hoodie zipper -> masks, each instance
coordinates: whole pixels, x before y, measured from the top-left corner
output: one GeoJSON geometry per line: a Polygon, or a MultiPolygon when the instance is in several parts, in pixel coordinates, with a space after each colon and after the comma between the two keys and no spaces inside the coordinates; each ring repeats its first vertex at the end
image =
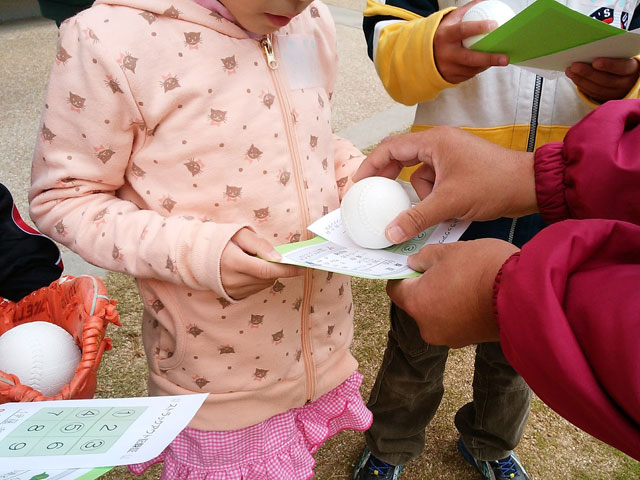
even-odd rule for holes
{"type": "MultiPolygon", "coordinates": [[[[278,65],[272,40],[272,33],[259,40],[260,45],[264,53],[265,57],[281,108],[290,151],[293,161],[293,171],[296,181],[299,204],[301,205],[302,226],[303,238],[308,239],[306,227],[309,223],[308,206],[306,197],[304,193],[304,180],[298,147],[294,128],[289,100],[282,86],[279,74],[278,65]]],[[[305,269],[304,278],[304,288],[301,309],[302,314],[300,332],[301,330],[301,354],[304,362],[306,374],[306,399],[308,404],[315,396],[316,384],[315,380],[316,372],[315,365],[312,360],[312,351],[309,333],[310,329],[309,325],[310,305],[312,286],[312,269],[305,269]]]]}
{"type": "Polygon", "coordinates": [[[272,70],[276,70],[278,67],[278,63],[275,56],[271,39],[271,34],[264,37],[259,41],[264,51],[268,66],[272,70]]]}
{"type": "MultiPolygon", "coordinates": [[[[530,128],[526,152],[533,152],[534,150],[537,134],[537,129],[539,121],[539,115],[541,95],[542,94],[543,78],[540,76],[536,75],[533,98],[530,124],[530,128]]],[[[513,243],[517,221],[517,218],[513,218],[508,236],[508,242],[513,243]]]]}
{"type": "Polygon", "coordinates": [[[543,82],[543,77],[536,75],[533,98],[532,109],[530,124],[530,128],[526,152],[533,152],[534,150],[539,119],[540,104],[543,82]]]}

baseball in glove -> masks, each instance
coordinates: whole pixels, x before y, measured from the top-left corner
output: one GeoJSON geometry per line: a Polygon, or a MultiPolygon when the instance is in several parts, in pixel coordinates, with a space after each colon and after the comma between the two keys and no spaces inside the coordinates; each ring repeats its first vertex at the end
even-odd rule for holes
{"type": "Polygon", "coordinates": [[[92,398],[95,393],[97,381],[97,372],[104,351],[112,348],[111,339],[105,336],[108,323],[119,325],[116,301],[109,298],[105,286],[99,278],[89,275],[75,276],[65,276],[15,302],[0,298],[0,335],[14,327],[28,322],[41,321],[52,323],[64,329],[74,338],[82,353],[81,359],[70,382],[55,396],[46,396],[31,387],[21,384],[19,378],[9,372],[0,372],[0,403],[13,402],[92,398]]]}

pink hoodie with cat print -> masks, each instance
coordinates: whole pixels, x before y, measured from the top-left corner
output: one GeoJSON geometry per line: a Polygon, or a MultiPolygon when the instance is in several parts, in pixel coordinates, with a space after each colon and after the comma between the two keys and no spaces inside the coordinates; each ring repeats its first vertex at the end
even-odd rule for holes
{"type": "Polygon", "coordinates": [[[349,349],[353,331],[351,290],[348,277],[308,269],[304,276],[278,280],[271,288],[237,302],[228,297],[221,283],[220,256],[233,234],[246,225],[275,245],[310,238],[305,226],[337,207],[362,156],[350,143],[333,137],[330,119],[330,99],[337,66],[334,26],[326,6],[315,1],[286,27],[264,39],[252,39],[239,27],[191,0],[97,0],[91,8],[63,24],[39,133],[32,174],[31,215],[40,229],[97,266],[135,276],[144,305],[143,338],[149,369],[149,393],[153,395],[212,393],[190,426],[207,430],[229,430],[248,426],[316,398],[336,387],[357,368],[349,349]]]}

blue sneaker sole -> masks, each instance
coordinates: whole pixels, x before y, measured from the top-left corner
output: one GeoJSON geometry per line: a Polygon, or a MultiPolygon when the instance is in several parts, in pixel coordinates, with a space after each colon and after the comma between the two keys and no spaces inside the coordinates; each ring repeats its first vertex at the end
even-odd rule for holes
{"type": "Polygon", "coordinates": [[[459,440],[458,438],[457,446],[458,450],[466,461],[478,471],[482,473],[479,469],[476,463],[474,458],[466,448],[463,443],[461,437],[459,440]]]}

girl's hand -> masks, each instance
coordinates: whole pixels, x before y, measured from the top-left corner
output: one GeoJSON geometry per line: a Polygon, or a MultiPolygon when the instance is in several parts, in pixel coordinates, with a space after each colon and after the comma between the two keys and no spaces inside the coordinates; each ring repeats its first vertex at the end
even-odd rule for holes
{"type": "Polygon", "coordinates": [[[564,72],[583,93],[592,99],[602,103],[608,100],[620,99],[624,98],[636,83],[640,73],[640,62],[634,58],[623,59],[615,58],[597,58],[591,64],[575,62],[564,72]]]}
{"type": "Polygon", "coordinates": [[[465,48],[462,44],[463,39],[476,35],[487,33],[497,28],[497,22],[490,20],[461,22],[462,18],[468,9],[479,2],[475,0],[451,12],[444,16],[434,35],[433,44],[434,57],[438,71],[445,80],[450,83],[460,83],[471,78],[492,66],[506,66],[509,62],[508,56],[502,54],[478,52],[465,48]]]}
{"type": "Polygon", "coordinates": [[[243,228],[235,234],[222,252],[221,261],[221,278],[224,289],[231,298],[239,300],[249,296],[273,285],[276,279],[303,275],[304,271],[303,267],[272,263],[264,259],[279,261],[281,256],[266,239],[260,237],[254,232],[247,228],[243,228]]]}

